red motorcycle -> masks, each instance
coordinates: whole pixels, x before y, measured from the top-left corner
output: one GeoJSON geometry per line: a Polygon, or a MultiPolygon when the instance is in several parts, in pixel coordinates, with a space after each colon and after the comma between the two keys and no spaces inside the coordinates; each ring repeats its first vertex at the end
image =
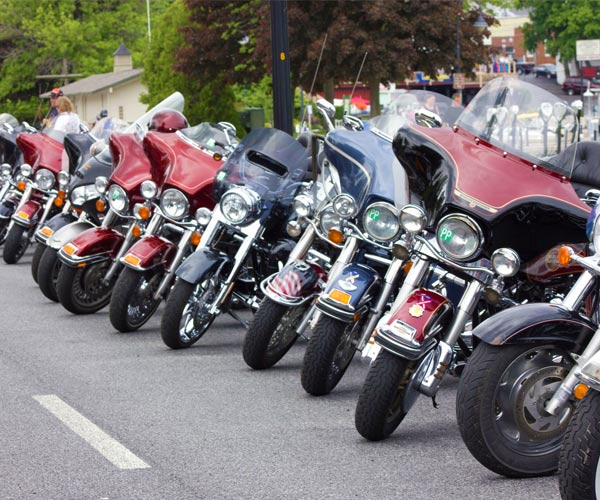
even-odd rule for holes
{"type": "Polygon", "coordinates": [[[212,196],[214,178],[217,171],[238,142],[235,136],[235,128],[227,123],[212,124],[203,122],[195,127],[187,128],[172,134],[149,132],[144,139],[143,145],[150,162],[155,169],[168,171],[161,188],[160,202],[155,205],[153,215],[143,237],[132,246],[120,261],[124,267],[117,280],[110,303],[110,321],[117,330],[126,332],[138,329],[153,315],[163,298],[168,292],[175,277],[175,272],[185,257],[191,253],[200,240],[199,230],[208,223],[214,203],[212,196]]]}
{"type": "Polygon", "coordinates": [[[17,136],[17,145],[22,152],[25,163],[21,167],[20,171],[21,177],[18,187],[23,193],[12,217],[9,225],[3,250],[3,259],[8,264],[13,264],[19,261],[32,241],[37,227],[41,227],[49,216],[60,211],[65,194],[62,188],[68,183],[68,172],[62,172],[64,146],[63,148],[64,133],[49,129],[42,133],[22,133],[17,136]]]}
{"type": "MultiPolygon", "coordinates": [[[[96,188],[108,200],[109,208],[101,226],[86,230],[60,248],[59,255],[62,265],[57,277],[56,290],[59,301],[69,311],[75,314],[87,314],[96,312],[108,304],[117,275],[121,268],[120,259],[130,247],[136,238],[140,237],[150,217],[154,199],[165,175],[165,169],[151,165],[142,147],[143,129],[133,134],[114,132],[109,141],[114,171],[108,179],[99,176],[96,181],[96,188]]],[[[164,132],[173,132],[187,126],[187,121],[180,112],[170,109],[162,109],[151,118],[149,129],[164,132]]]]}

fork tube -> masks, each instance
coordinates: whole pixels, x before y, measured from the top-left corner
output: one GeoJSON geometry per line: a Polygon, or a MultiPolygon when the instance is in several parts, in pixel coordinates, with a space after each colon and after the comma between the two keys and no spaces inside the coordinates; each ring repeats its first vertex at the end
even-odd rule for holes
{"type": "Polygon", "coordinates": [[[24,204],[26,202],[30,199],[33,188],[31,184],[27,184],[26,188],[15,210],[15,212],[19,210],[24,204]]]}
{"type": "Polygon", "coordinates": [[[56,194],[53,194],[49,196],[49,197],[44,208],[43,214],[37,224],[41,227],[45,222],[48,216],[56,198],[56,194]]]}
{"type": "Polygon", "coordinates": [[[158,211],[153,214],[153,216],[148,224],[148,225],[144,232],[144,235],[152,235],[158,232],[158,231],[163,220],[163,217],[158,211]]]}
{"type": "Polygon", "coordinates": [[[405,278],[405,279],[392,305],[390,310],[395,311],[408,297],[413,291],[420,287],[430,264],[428,260],[418,257],[417,257],[405,278]]]}
{"type": "Polygon", "coordinates": [[[104,277],[103,280],[105,283],[109,283],[111,279],[121,265],[120,260],[128,249],[129,249],[133,240],[134,240],[133,231],[135,224],[131,224],[124,240],[112,263],[104,277]]]}
{"type": "Polygon", "coordinates": [[[309,224],[300,239],[290,253],[288,259],[288,263],[297,260],[303,259],[306,255],[312,244],[314,240],[315,230],[313,226],[309,224]]]}
{"type": "Polygon", "coordinates": [[[109,209],[104,218],[102,222],[101,227],[104,228],[110,227],[113,222],[117,219],[118,216],[115,211],[110,208],[109,209]]]}
{"type": "Polygon", "coordinates": [[[328,277],[334,278],[339,271],[347,264],[351,261],[358,247],[359,239],[351,235],[347,240],[338,257],[328,273],[328,277]]]}
{"type": "Polygon", "coordinates": [[[178,249],[176,254],[166,271],[154,295],[154,300],[159,300],[172,282],[175,270],[178,268],[183,259],[185,251],[187,247],[193,231],[191,230],[185,230],[178,244],[178,249]]]}

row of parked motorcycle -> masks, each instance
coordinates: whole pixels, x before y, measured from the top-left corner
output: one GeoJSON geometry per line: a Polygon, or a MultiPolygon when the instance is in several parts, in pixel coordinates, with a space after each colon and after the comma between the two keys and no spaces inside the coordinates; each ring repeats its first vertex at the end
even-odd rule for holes
{"type": "Polygon", "coordinates": [[[301,374],[302,388],[318,397],[333,392],[357,353],[371,362],[354,411],[356,430],[369,441],[383,440],[396,430],[419,396],[434,399],[445,376],[460,376],[456,408],[461,435],[475,458],[490,470],[508,477],[531,477],[559,472],[563,498],[600,498],[600,340],[598,300],[600,296],[600,213],[595,204],[600,194],[600,144],[580,141],[581,123],[575,111],[546,91],[517,79],[499,78],[486,85],[460,114],[445,96],[436,94],[436,113],[423,107],[430,91],[396,92],[381,114],[365,122],[345,115],[342,129],[333,127],[334,106],[321,98],[316,105],[328,130],[325,136],[305,133],[296,138],[276,129],[256,129],[239,141],[235,127],[226,122],[189,125],[183,114],[182,94],[175,93],[126,128],[99,127],[66,136],[51,129],[38,130],[0,114],[1,187],[0,192],[0,234],[4,262],[14,265],[34,243],[31,271],[43,294],[74,314],[90,314],[108,306],[111,325],[122,333],[141,328],[165,300],[160,326],[163,343],[176,350],[196,344],[219,314],[228,313],[247,327],[242,350],[244,361],[255,370],[268,369],[281,360],[300,336],[307,339],[301,374]],[[247,323],[244,308],[254,315],[247,323]]]}

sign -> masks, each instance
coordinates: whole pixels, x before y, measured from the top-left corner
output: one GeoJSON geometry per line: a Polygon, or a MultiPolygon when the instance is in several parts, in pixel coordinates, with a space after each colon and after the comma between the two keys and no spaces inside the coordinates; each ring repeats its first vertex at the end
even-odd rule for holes
{"type": "Polygon", "coordinates": [[[463,73],[455,73],[453,77],[453,88],[459,90],[461,90],[465,88],[465,74],[463,73]]]}
{"type": "Polygon", "coordinates": [[[576,61],[582,61],[600,59],[600,38],[595,40],[576,40],[576,61]]]}

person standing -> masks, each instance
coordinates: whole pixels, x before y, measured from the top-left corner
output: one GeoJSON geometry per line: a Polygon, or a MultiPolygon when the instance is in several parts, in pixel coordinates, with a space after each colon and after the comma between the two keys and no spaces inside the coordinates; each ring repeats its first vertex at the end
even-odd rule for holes
{"type": "Polygon", "coordinates": [[[58,116],[59,112],[56,106],[57,99],[63,95],[63,91],[59,88],[53,88],[50,95],[50,108],[47,115],[43,120],[42,123],[45,128],[47,126],[52,127],[57,116],[58,116]]]}
{"type": "Polygon", "coordinates": [[[66,133],[76,133],[80,131],[79,128],[81,121],[77,114],[73,110],[73,105],[69,98],[65,96],[59,96],[56,101],[56,107],[58,111],[58,115],[54,122],[54,130],[66,133]]]}

